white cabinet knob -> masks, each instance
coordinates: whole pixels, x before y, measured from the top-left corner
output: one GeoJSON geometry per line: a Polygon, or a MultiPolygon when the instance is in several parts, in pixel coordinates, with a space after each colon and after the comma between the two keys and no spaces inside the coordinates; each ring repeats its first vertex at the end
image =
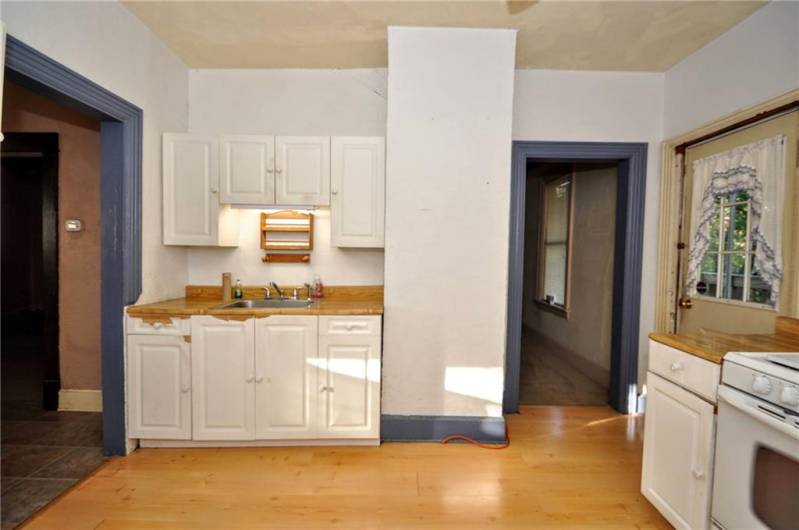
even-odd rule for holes
{"type": "Polygon", "coordinates": [[[277,169],[276,167],[276,172],[278,173],[282,173],[282,169],[278,167],[277,169]]]}
{"type": "Polygon", "coordinates": [[[333,189],[332,191],[331,189],[331,193],[332,195],[336,195],[338,194],[338,190],[333,189]]]}
{"type": "Polygon", "coordinates": [[[670,366],[670,370],[673,372],[677,372],[682,370],[683,368],[682,364],[678,362],[672,362],[670,366]]]}
{"type": "Polygon", "coordinates": [[[160,329],[163,327],[163,323],[159,322],[156,322],[152,324],[155,329],[160,329]]]}
{"type": "Polygon", "coordinates": [[[186,393],[188,393],[191,389],[191,387],[187,386],[185,386],[181,388],[181,392],[185,394],[186,393]]]}
{"type": "Polygon", "coordinates": [[[247,383],[252,383],[254,381],[254,377],[252,376],[251,376],[245,379],[246,384],[247,383]]]}
{"type": "Polygon", "coordinates": [[[693,470],[692,472],[693,476],[697,479],[702,479],[704,476],[704,472],[701,470],[693,470]]]}
{"type": "Polygon", "coordinates": [[[257,377],[255,380],[256,383],[260,384],[263,380],[265,378],[261,377],[257,377]]]}
{"type": "Polygon", "coordinates": [[[350,331],[354,328],[354,325],[350,323],[346,324],[346,328],[349,332],[350,331]]]}

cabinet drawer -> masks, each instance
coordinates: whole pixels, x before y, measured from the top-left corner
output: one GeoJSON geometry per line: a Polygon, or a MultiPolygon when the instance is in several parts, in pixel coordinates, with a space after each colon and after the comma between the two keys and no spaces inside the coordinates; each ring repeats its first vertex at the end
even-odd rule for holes
{"type": "Polygon", "coordinates": [[[650,341],[649,364],[649,370],[681,386],[686,389],[699,395],[715,403],[717,390],[720,378],[720,365],[705,360],[655,341],[650,341]]]}
{"type": "Polygon", "coordinates": [[[374,316],[319,316],[319,335],[381,335],[381,317],[376,315],[374,316]]]}
{"type": "Polygon", "coordinates": [[[141,317],[128,315],[127,320],[127,334],[144,334],[167,335],[191,335],[190,319],[186,318],[166,317],[141,317]]]}

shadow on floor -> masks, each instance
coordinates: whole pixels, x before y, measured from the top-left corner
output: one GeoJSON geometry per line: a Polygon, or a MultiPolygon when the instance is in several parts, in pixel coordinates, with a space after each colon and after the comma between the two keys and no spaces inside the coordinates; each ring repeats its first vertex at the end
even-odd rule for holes
{"type": "Polygon", "coordinates": [[[603,405],[608,403],[608,393],[607,386],[603,386],[580,371],[579,367],[559,353],[557,346],[548,339],[527,328],[523,328],[522,336],[519,405],[603,405]]]}
{"type": "Polygon", "coordinates": [[[99,467],[106,459],[102,454],[102,417],[101,413],[44,411],[37,401],[13,401],[3,400],[2,405],[2,421],[0,425],[0,495],[2,499],[2,530],[13,529],[70,487],[99,467]]]}

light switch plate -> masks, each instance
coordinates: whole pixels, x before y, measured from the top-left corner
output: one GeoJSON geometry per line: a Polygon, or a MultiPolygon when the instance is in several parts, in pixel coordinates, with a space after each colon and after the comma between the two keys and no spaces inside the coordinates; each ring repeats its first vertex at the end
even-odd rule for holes
{"type": "Polygon", "coordinates": [[[69,219],[65,221],[65,230],[68,232],[77,232],[82,231],[83,228],[82,221],[78,219],[69,219]]]}

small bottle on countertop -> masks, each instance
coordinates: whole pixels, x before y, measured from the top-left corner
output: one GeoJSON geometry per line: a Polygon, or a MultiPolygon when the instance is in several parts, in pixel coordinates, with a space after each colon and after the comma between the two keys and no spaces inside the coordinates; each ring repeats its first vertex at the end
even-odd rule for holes
{"type": "Polygon", "coordinates": [[[314,275],[313,284],[313,293],[312,297],[317,300],[323,298],[323,286],[319,275],[314,275]]]}
{"type": "Polygon", "coordinates": [[[241,299],[243,296],[243,292],[242,285],[240,279],[237,279],[234,290],[233,294],[235,299],[241,299]]]}

